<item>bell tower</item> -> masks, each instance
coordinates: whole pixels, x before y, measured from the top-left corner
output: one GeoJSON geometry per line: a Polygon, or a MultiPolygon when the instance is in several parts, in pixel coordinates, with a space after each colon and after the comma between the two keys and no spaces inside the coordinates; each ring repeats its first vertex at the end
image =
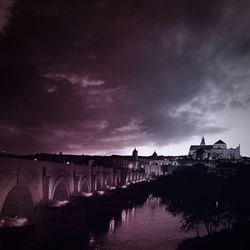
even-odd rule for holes
{"type": "Polygon", "coordinates": [[[201,146],[205,146],[205,140],[203,135],[200,145],[201,146]]]}
{"type": "Polygon", "coordinates": [[[135,162],[136,161],[137,163],[138,159],[138,150],[137,152],[136,147],[133,151],[132,155],[135,162]]]}

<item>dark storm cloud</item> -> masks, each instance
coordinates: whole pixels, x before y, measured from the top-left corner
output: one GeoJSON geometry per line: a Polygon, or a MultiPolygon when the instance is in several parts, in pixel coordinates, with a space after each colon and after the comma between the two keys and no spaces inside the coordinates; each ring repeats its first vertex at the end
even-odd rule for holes
{"type": "Polygon", "coordinates": [[[4,34],[5,30],[9,24],[9,19],[11,18],[12,14],[12,9],[15,2],[15,0],[1,0],[0,5],[0,34],[4,34]]]}
{"type": "Polygon", "coordinates": [[[0,101],[1,107],[0,136],[2,145],[7,147],[11,150],[27,152],[44,151],[93,152],[104,152],[135,145],[157,144],[162,145],[175,141],[179,141],[194,135],[220,132],[228,128],[212,123],[206,116],[216,109],[222,109],[229,105],[236,108],[245,100],[250,98],[248,86],[249,79],[250,25],[248,1],[205,1],[191,0],[173,1],[153,0],[139,1],[67,1],[59,0],[49,1],[19,0],[11,10],[12,4],[4,11],[4,16],[0,17],[1,31],[5,30],[5,34],[0,37],[0,66],[1,88],[0,101]]]}

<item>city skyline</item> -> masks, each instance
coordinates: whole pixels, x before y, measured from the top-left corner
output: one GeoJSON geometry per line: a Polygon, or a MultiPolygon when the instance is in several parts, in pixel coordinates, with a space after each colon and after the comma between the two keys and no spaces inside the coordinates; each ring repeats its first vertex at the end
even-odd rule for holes
{"type": "Polygon", "coordinates": [[[111,1],[104,0],[86,1],[36,1],[28,0],[24,1],[2,0],[0,4],[0,80],[1,84],[0,101],[0,147],[14,153],[27,154],[42,152],[84,154],[130,154],[135,146],[141,155],[151,155],[155,150],[160,155],[187,155],[190,145],[199,144],[201,137],[205,135],[206,143],[211,144],[221,139],[230,147],[241,145],[241,156],[250,156],[249,126],[250,102],[250,9],[248,0],[210,1],[185,0],[176,2],[160,0],[156,3],[152,1],[111,1]]]}

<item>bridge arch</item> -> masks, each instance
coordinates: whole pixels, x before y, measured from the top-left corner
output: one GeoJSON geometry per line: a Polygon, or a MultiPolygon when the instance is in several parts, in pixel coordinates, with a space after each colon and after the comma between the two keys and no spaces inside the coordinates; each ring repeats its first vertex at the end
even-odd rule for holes
{"type": "Polygon", "coordinates": [[[90,189],[90,185],[87,177],[85,176],[84,176],[81,181],[80,184],[80,189],[79,187],[80,192],[82,192],[87,193],[91,191],[90,189]]]}
{"type": "Polygon", "coordinates": [[[94,189],[95,191],[99,191],[102,190],[103,186],[103,182],[101,174],[97,174],[94,178],[94,189]]]}
{"type": "Polygon", "coordinates": [[[129,184],[130,183],[128,174],[126,177],[125,184],[129,184]]]}
{"type": "Polygon", "coordinates": [[[136,174],[136,180],[137,182],[140,178],[139,179],[140,176],[139,175],[141,174],[137,173],[136,174]]]}
{"type": "Polygon", "coordinates": [[[113,185],[112,174],[108,174],[105,176],[105,180],[104,183],[105,187],[111,187],[113,185]]]}
{"type": "Polygon", "coordinates": [[[24,217],[29,219],[32,218],[34,205],[33,202],[32,195],[30,191],[27,187],[17,184],[15,186],[10,189],[5,198],[3,201],[2,209],[1,210],[1,214],[4,215],[12,217],[24,217]]]}
{"type": "Polygon", "coordinates": [[[139,173],[139,179],[140,181],[144,178],[142,178],[142,173],[139,173]]]}
{"type": "Polygon", "coordinates": [[[130,181],[133,182],[134,180],[135,175],[134,172],[131,172],[130,175],[130,181]]]}
{"type": "Polygon", "coordinates": [[[118,187],[120,184],[120,179],[118,175],[114,175],[114,186],[118,187]]]}
{"type": "Polygon", "coordinates": [[[57,201],[69,200],[70,196],[70,194],[69,187],[66,181],[64,176],[61,176],[57,178],[54,185],[52,189],[51,195],[51,199],[57,201]]]}

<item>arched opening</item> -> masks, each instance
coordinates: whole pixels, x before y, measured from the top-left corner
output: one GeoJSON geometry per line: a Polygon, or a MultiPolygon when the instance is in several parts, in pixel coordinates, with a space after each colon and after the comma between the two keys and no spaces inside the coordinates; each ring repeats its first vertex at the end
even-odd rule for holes
{"type": "Polygon", "coordinates": [[[53,195],[52,199],[55,201],[62,201],[69,200],[69,193],[68,188],[66,184],[62,182],[61,182],[57,185],[56,185],[53,195]]]}
{"type": "Polygon", "coordinates": [[[89,185],[88,181],[86,177],[85,176],[82,180],[80,190],[80,192],[88,193],[90,190],[89,189],[89,185]]]}
{"type": "Polygon", "coordinates": [[[136,181],[136,173],[133,173],[133,181],[136,181]]]}
{"type": "Polygon", "coordinates": [[[124,184],[129,184],[130,182],[130,176],[128,174],[126,177],[126,183],[124,184]]]}
{"type": "Polygon", "coordinates": [[[99,191],[102,190],[102,186],[101,179],[97,177],[96,176],[95,183],[95,191],[99,191]]]}
{"type": "Polygon", "coordinates": [[[134,178],[133,180],[133,174],[131,172],[130,177],[130,182],[133,182],[134,178]]]}
{"type": "Polygon", "coordinates": [[[106,179],[105,183],[106,187],[111,187],[112,185],[112,178],[109,174],[106,178],[106,179]]]}
{"type": "Polygon", "coordinates": [[[118,176],[114,176],[114,186],[116,186],[116,188],[119,184],[119,180],[118,176]]]}
{"type": "Polygon", "coordinates": [[[6,198],[3,204],[1,214],[5,216],[14,217],[22,217],[30,219],[32,217],[33,213],[33,202],[31,194],[28,188],[21,186],[17,185],[11,189],[6,198]]]}
{"type": "Polygon", "coordinates": [[[133,176],[131,172],[129,175],[129,181],[132,182],[133,180],[133,176]]]}

